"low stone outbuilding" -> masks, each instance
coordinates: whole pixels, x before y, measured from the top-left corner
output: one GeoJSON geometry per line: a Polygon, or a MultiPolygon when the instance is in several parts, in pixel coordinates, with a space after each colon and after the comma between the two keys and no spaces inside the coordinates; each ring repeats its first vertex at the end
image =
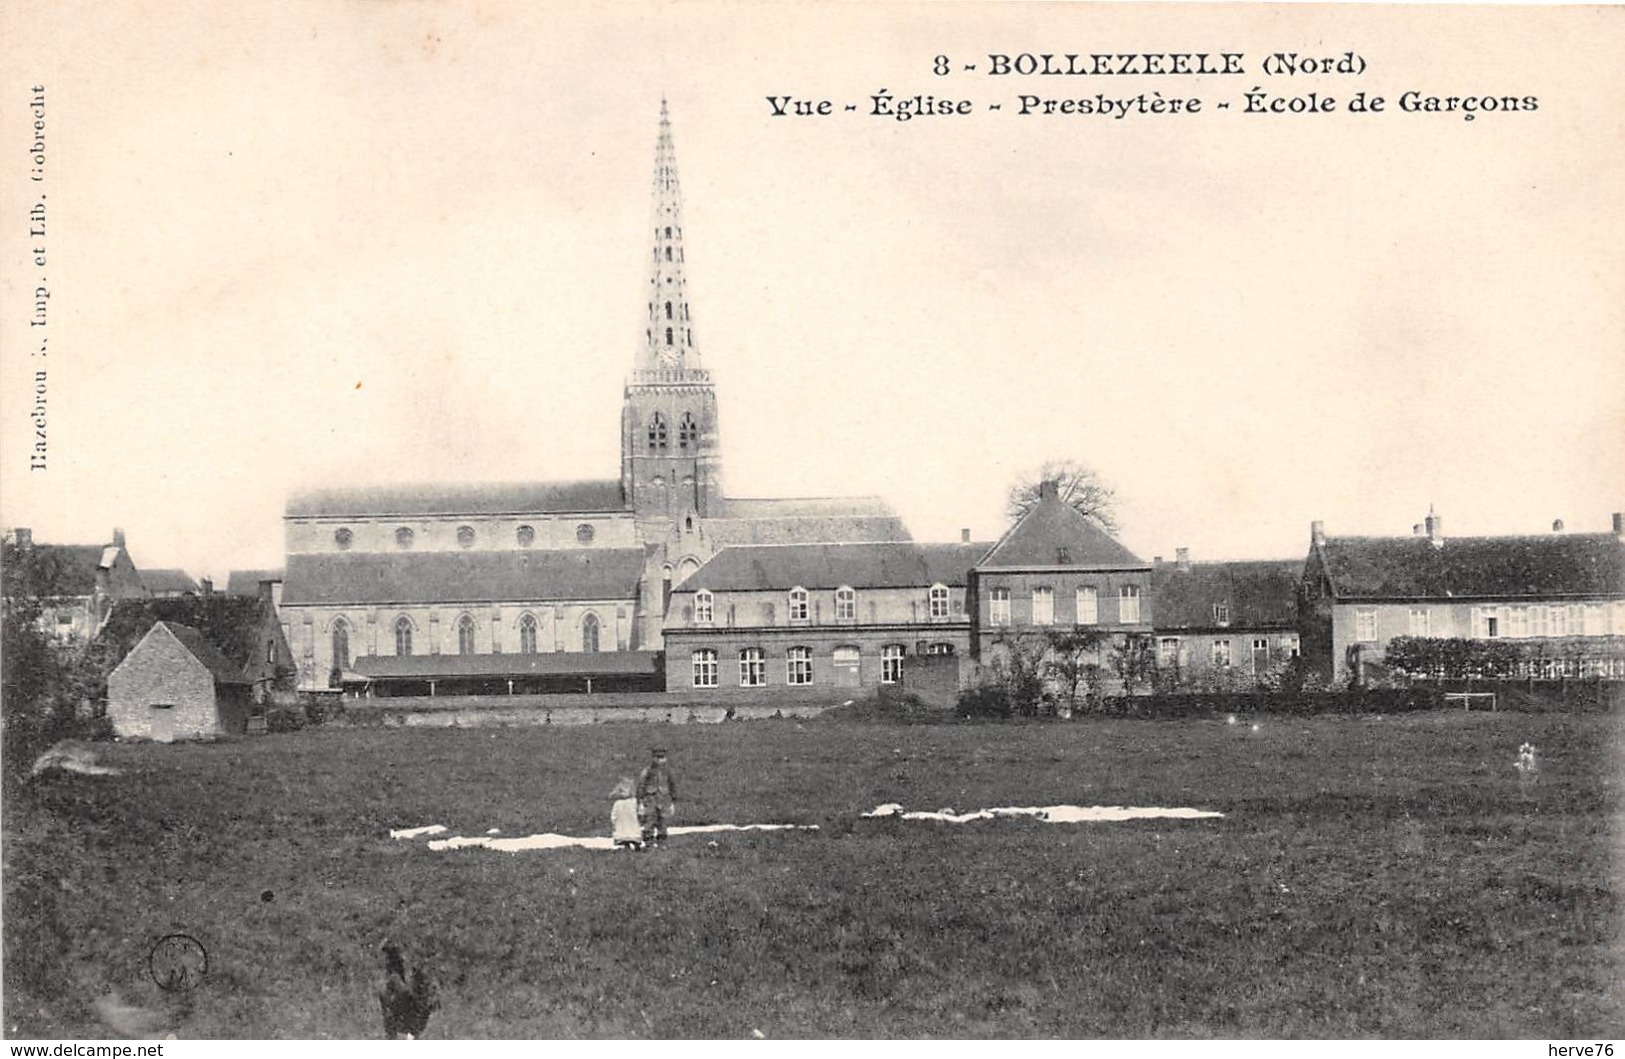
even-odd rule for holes
{"type": "Polygon", "coordinates": [[[190,626],[158,621],[108,677],[108,715],[117,736],[163,742],[245,732],[249,710],[250,680],[212,643],[190,626]]]}

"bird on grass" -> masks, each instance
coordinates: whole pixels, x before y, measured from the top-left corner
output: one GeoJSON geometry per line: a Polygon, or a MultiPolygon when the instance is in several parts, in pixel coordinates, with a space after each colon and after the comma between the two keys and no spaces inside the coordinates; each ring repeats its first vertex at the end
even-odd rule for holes
{"type": "Polygon", "coordinates": [[[409,975],[401,947],[392,940],[386,940],[381,947],[384,961],[385,980],[378,994],[383,1014],[385,1038],[393,1040],[414,1040],[422,1037],[430,1016],[439,1006],[438,993],[432,977],[422,966],[412,968],[409,975]]]}

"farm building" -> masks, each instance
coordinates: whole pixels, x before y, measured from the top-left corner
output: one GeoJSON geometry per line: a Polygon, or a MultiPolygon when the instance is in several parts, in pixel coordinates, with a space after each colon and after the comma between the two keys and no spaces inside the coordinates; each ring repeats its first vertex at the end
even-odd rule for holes
{"type": "Polygon", "coordinates": [[[1516,642],[1531,677],[1619,676],[1625,632],[1625,515],[1613,514],[1613,533],[1565,533],[1558,523],[1549,535],[1445,537],[1441,518],[1431,512],[1409,537],[1328,537],[1321,522],[1312,523],[1310,551],[1303,572],[1300,619],[1306,660],[1325,676],[1336,681],[1363,680],[1382,672],[1385,649],[1397,637],[1516,642]]]}
{"type": "Polygon", "coordinates": [[[115,528],[111,542],[104,545],[63,545],[36,543],[29,528],[18,528],[14,531],[21,563],[26,563],[44,604],[41,617],[45,632],[61,640],[95,637],[104,626],[116,602],[129,599],[147,599],[151,595],[126,548],[123,530],[115,528]]]}
{"type": "Polygon", "coordinates": [[[249,726],[251,680],[219,648],[190,626],[158,621],[108,676],[107,714],[117,736],[162,742],[227,734],[242,734],[249,726]]]}

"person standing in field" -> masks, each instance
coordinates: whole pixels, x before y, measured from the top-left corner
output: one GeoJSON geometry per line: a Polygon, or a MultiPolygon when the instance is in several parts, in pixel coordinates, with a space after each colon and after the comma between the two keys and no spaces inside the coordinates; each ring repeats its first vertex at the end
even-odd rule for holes
{"type": "Polygon", "coordinates": [[[642,847],[642,832],[634,783],[630,775],[621,778],[611,792],[612,803],[611,808],[612,838],[616,848],[634,850],[642,847]]]}
{"type": "Polygon", "coordinates": [[[666,751],[662,748],[653,748],[651,763],[641,772],[637,786],[638,809],[642,824],[642,840],[646,846],[655,846],[667,839],[668,826],[675,810],[676,789],[668,765],[666,751]]]}

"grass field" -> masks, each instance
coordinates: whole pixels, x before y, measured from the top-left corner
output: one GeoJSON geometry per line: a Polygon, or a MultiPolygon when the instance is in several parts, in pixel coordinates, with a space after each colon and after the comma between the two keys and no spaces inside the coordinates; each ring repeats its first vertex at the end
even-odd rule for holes
{"type": "Polygon", "coordinates": [[[119,777],[59,776],[8,802],[4,849],[5,1029],[11,1037],[110,1036],[93,1003],[109,995],[158,1013],[180,1037],[377,1037],[378,942],[392,935],[436,970],[445,1004],[428,1030],[433,1037],[637,1037],[1208,1036],[1621,1038],[1621,746],[1617,717],[1451,713],[1382,718],[1262,719],[1262,730],[1201,721],[887,727],[826,721],[485,731],[319,730],[215,745],[105,746],[103,760],[127,770],[119,777]],[[429,851],[422,841],[391,841],[388,829],[439,823],[460,834],[606,833],[610,785],[642,764],[653,739],[669,747],[681,792],[681,822],[808,822],[820,831],[681,838],[655,853],[429,851]],[[957,825],[861,820],[858,813],[892,800],[923,809],[1074,803],[1216,808],[1225,819],[1060,825],[1019,819],[957,825]],[[179,1001],[159,992],[145,971],[152,940],[177,929],[204,941],[212,961],[205,984],[179,1001]],[[1511,763],[1525,740],[1540,747],[1540,778],[1522,786],[1511,763]]]}

